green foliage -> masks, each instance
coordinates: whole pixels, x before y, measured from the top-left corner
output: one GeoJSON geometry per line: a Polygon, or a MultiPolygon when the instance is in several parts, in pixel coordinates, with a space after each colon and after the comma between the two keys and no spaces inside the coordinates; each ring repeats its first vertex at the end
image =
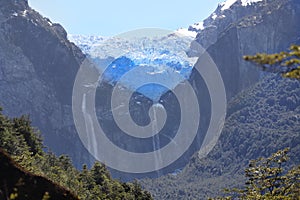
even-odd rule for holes
{"type": "Polygon", "coordinates": [[[250,61],[259,64],[259,65],[263,70],[277,73],[281,73],[284,77],[300,79],[300,46],[294,45],[293,44],[288,52],[282,52],[274,54],[271,54],[259,53],[253,56],[244,56],[245,61],[250,61]]]}
{"type": "Polygon", "coordinates": [[[268,158],[260,158],[256,160],[252,160],[249,165],[249,166],[245,171],[245,175],[247,179],[244,189],[239,189],[235,188],[230,190],[227,189],[226,192],[231,194],[230,196],[217,198],[218,199],[232,199],[236,198],[243,199],[255,199],[268,200],[299,199],[300,195],[300,165],[294,167],[288,171],[285,170],[284,165],[288,160],[288,148],[277,152],[273,154],[268,158]]]}
{"type": "MultiPolygon", "coordinates": [[[[95,163],[90,170],[85,164],[82,170],[80,171],[73,167],[71,160],[68,156],[62,155],[58,157],[52,153],[44,153],[42,142],[39,132],[32,127],[28,116],[22,116],[19,118],[10,119],[3,115],[2,115],[0,107],[0,149],[4,149],[18,164],[30,172],[45,177],[71,191],[81,199],[93,200],[96,199],[119,200],[145,200],[152,199],[150,194],[142,189],[141,186],[136,183],[122,183],[119,181],[112,179],[105,165],[98,162],[95,163]]],[[[45,193],[42,199],[51,199],[51,194],[45,193]]],[[[10,195],[11,199],[17,198],[18,193],[14,192],[10,195]]],[[[0,195],[1,193],[1,186],[0,188],[0,195]]]]}

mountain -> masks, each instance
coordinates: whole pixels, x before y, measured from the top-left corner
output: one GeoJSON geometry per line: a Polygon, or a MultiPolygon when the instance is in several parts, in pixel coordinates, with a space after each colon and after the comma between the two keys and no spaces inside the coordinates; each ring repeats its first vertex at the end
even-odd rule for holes
{"type": "MultiPolygon", "coordinates": [[[[225,85],[227,100],[230,101],[243,90],[248,88],[262,79],[265,75],[250,64],[241,59],[243,55],[252,54],[259,52],[275,52],[286,50],[290,44],[298,41],[300,27],[298,23],[299,15],[299,2],[294,0],[272,1],[265,0],[261,1],[228,1],[221,3],[213,14],[202,22],[192,25],[186,30],[181,29],[154,39],[141,38],[137,39],[117,37],[109,38],[91,45],[87,54],[97,65],[103,75],[105,81],[101,83],[96,95],[97,103],[96,111],[102,127],[111,141],[126,150],[136,152],[147,152],[157,148],[165,147],[172,139],[178,130],[181,115],[176,98],[170,90],[153,85],[147,88],[139,88],[135,85],[139,78],[147,82],[146,74],[152,74],[151,80],[158,81],[162,78],[169,86],[170,76],[169,70],[176,69],[176,60],[162,70],[161,66],[173,60],[174,55],[184,61],[202,54],[198,48],[199,44],[205,48],[219,69],[225,85]],[[144,140],[128,137],[115,121],[113,111],[120,107],[111,107],[111,95],[118,82],[133,94],[129,102],[130,112],[119,113],[125,118],[132,118],[138,125],[147,125],[151,120],[148,115],[148,111],[153,104],[158,103],[163,105],[169,118],[157,138],[144,140]],[[142,73],[133,72],[133,76],[121,80],[120,76],[140,66],[144,66],[142,73]],[[158,66],[156,62],[158,58],[163,58],[158,66]],[[197,32],[195,40],[191,36],[197,32]],[[185,52],[184,56],[178,52],[185,52]],[[160,51],[165,48],[169,51],[160,51]]],[[[180,86],[183,81],[187,80],[193,88],[197,96],[201,101],[200,107],[201,115],[200,127],[197,131],[197,136],[188,150],[177,161],[153,174],[138,175],[134,174],[125,175],[121,173],[120,177],[129,177],[158,176],[172,172],[177,173],[190,161],[191,155],[198,151],[203,142],[205,132],[207,131],[212,113],[210,109],[211,103],[208,89],[204,79],[199,74],[195,68],[185,67],[184,62],[179,62],[179,69],[190,69],[183,80],[172,80],[173,85],[168,89],[175,89],[180,86]]],[[[188,66],[193,66],[201,62],[201,58],[195,61],[191,61],[188,66]]],[[[188,94],[182,93],[185,102],[190,102],[188,94]]],[[[85,38],[82,43],[79,39],[75,41],[79,47],[85,42],[85,38]]],[[[192,114],[193,108],[186,108],[192,114]]],[[[158,128],[153,128],[151,132],[156,132],[158,128]]],[[[187,127],[186,132],[192,131],[187,127]]],[[[91,150],[93,145],[88,145],[91,150]]],[[[90,41],[95,40],[90,37],[90,41]]],[[[79,38],[84,36],[76,36],[79,38]]]]}
{"type": "Polygon", "coordinates": [[[29,114],[35,126],[41,130],[45,143],[49,150],[59,154],[67,154],[71,156],[75,164],[79,167],[84,163],[90,163],[91,158],[83,146],[76,132],[72,116],[71,101],[72,103],[72,90],[75,77],[81,63],[85,58],[85,56],[78,47],[68,41],[66,32],[61,25],[53,23],[48,19],[43,17],[34,10],[29,7],[26,0],[15,1],[13,0],[1,0],[0,5],[0,106],[5,107],[5,114],[11,117],[15,117],[24,114],[29,114]]]}
{"type": "MultiPolygon", "coordinates": [[[[242,59],[242,55],[250,55],[259,52],[271,53],[286,50],[291,43],[295,43],[299,38],[299,26],[297,22],[298,18],[297,1],[293,0],[277,0],[273,1],[265,0],[230,0],[220,3],[215,11],[204,21],[193,24],[186,29],[182,28],[173,32],[193,39],[196,35],[195,43],[200,45],[206,49],[220,70],[226,89],[228,100],[239,92],[257,82],[261,78],[261,73],[242,59]],[[292,5],[296,5],[295,9],[292,5]]],[[[74,43],[83,49],[89,48],[89,52],[84,52],[94,58],[99,58],[103,59],[110,54],[114,49],[123,48],[127,45],[129,49],[138,43],[133,41],[126,44],[127,41],[121,40],[118,36],[111,38],[110,42],[105,42],[102,36],[89,36],[71,35],[70,38],[74,43]],[[105,50],[102,46],[107,45],[105,50]]],[[[193,43],[191,46],[191,52],[193,52],[193,43]]],[[[170,48],[175,48],[172,44],[170,48]]]]}
{"type": "MultiPolygon", "coordinates": [[[[299,80],[290,80],[275,76],[269,76],[262,72],[255,72],[255,67],[243,61],[242,56],[259,52],[271,53],[286,50],[290,44],[300,44],[300,28],[297,22],[300,18],[300,2],[292,0],[274,1],[263,0],[255,2],[237,1],[227,1],[219,5],[216,11],[207,19],[203,23],[199,23],[201,27],[198,31],[196,41],[206,48],[220,69],[226,88],[226,92],[229,98],[226,121],[220,137],[216,145],[206,158],[202,158],[196,152],[181,173],[175,173],[155,179],[148,179],[142,180],[142,184],[153,194],[155,199],[205,199],[221,194],[223,189],[241,186],[245,182],[244,170],[251,160],[262,156],[266,157],[280,149],[291,147],[291,166],[295,165],[300,163],[299,156],[299,94],[299,80]],[[259,81],[253,85],[254,80],[259,81]]],[[[194,28],[190,25],[189,29],[194,28]]]]}
{"type": "MultiPolygon", "coordinates": [[[[142,153],[157,151],[159,156],[161,156],[160,148],[167,145],[171,142],[177,145],[173,138],[179,128],[180,116],[180,110],[179,103],[174,94],[170,89],[174,89],[188,80],[191,75],[196,59],[188,57],[186,53],[192,38],[172,33],[167,35],[150,38],[146,37],[130,38],[117,37],[108,39],[100,44],[94,45],[90,48],[88,56],[93,60],[98,71],[98,74],[93,70],[83,73],[95,75],[98,82],[98,77],[103,78],[96,90],[96,96],[91,98],[96,100],[96,113],[102,129],[111,142],[122,149],[129,152],[142,153]],[[146,126],[146,130],[136,131],[136,135],[123,129],[130,129],[131,122],[125,123],[123,128],[119,126],[115,116],[120,116],[125,120],[130,118],[140,126],[146,126]],[[129,93],[132,94],[129,100],[129,111],[124,110],[124,101],[112,107],[111,103],[113,99],[112,95],[115,88],[120,88],[120,91],[115,93],[120,95],[114,99],[121,99],[125,97],[119,94],[129,93]],[[161,126],[159,118],[163,108],[168,118],[165,125],[161,126]],[[140,138],[141,135],[152,133],[151,137],[140,138]]],[[[183,167],[187,162],[192,154],[197,150],[200,142],[196,141],[188,151],[182,150],[185,154],[173,164],[164,168],[157,167],[158,159],[146,166],[152,166],[153,172],[149,170],[145,173],[119,172],[111,170],[113,174],[126,180],[130,180],[135,177],[156,177],[183,167]]],[[[79,105],[78,113],[84,113],[77,121],[78,123],[83,122],[81,129],[86,130],[86,123],[93,124],[98,123],[90,120],[93,111],[86,109],[93,103],[84,98],[92,93],[94,81],[87,82],[88,76],[84,75],[81,80],[88,86],[77,90],[87,90],[75,98],[75,104],[79,105]]],[[[98,133],[92,130],[88,130],[91,136],[88,138],[83,137],[86,142],[86,146],[95,157],[99,156],[99,151],[103,154],[109,154],[110,149],[101,149],[102,144],[100,140],[95,140],[98,133]]],[[[116,162],[121,164],[126,163],[130,164],[130,158],[124,161],[116,160],[116,162]]],[[[188,91],[181,91],[181,96],[188,95],[188,91]]],[[[193,113],[192,107],[186,109],[187,112],[193,113]]],[[[190,126],[185,130],[193,130],[190,126]]],[[[184,101],[189,101],[185,96],[184,101]]],[[[203,119],[201,123],[206,123],[203,119]]],[[[179,145],[177,149],[182,149],[179,145]]]]}
{"type": "MultiPolygon", "coordinates": [[[[158,42],[168,41],[160,46],[165,48],[169,51],[153,51],[149,48],[145,48],[140,57],[154,55],[153,59],[143,59],[133,53],[122,56],[124,52],[116,52],[115,49],[137,48],[144,44],[152,46],[153,42],[144,38],[131,41],[113,38],[107,49],[99,48],[103,43],[108,44],[102,37],[96,37],[83,43],[81,47],[98,66],[97,71],[93,69],[94,76],[100,75],[102,66],[109,66],[105,79],[97,88],[96,94],[96,113],[100,123],[107,136],[113,143],[130,152],[150,152],[161,148],[172,142],[179,127],[181,116],[180,105],[175,95],[169,90],[155,86],[138,90],[135,82],[121,81],[118,77],[123,68],[124,61],[129,67],[141,66],[143,61],[152,65],[162,63],[170,67],[161,69],[148,67],[144,70],[151,74],[162,74],[162,79],[168,79],[170,73],[175,74],[183,74],[186,78],[175,80],[171,88],[175,90],[181,87],[181,82],[185,81],[192,85],[196,95],[201,101],[200,108],[201,112],[200,127],[191,145],[180,158],[170,165],[153,173],[125,173],[111,169],[113,176],[127,180],[144,177],[155,177],[173,172],[178,173],[186,164],[191,163],[201,167],[196,156],[203,141],[212,115],[209,89],[203,78],[192,66],[199,63],[201,59],[189,62],[190,57],[198,57],[201,53],[197,47],[199,43],[205,48],[219,69],[225,85],[227,100],[232,101],[240,92],[261,80],[266,75],[242,60],[242,55],[260,52],[274,52],[286,50],[290,44],[299,41],[299,0],[264,0],[260,1],[228,1],[219,5],[216,11],[202,23],[189,27],[189,31],[197,33],[195,41],[192,37],[182,37],[172,33],[164,39],[160,38],[158,42]],[[160,111],[163,106],[167,114],[166,124],[157,136],[144,139],[137,139],[125,133],[117,125],[113,117],[114,110],[111,106],[111,95],[117,82],[121,82],[125,92],[133,93],[129,102],[130,112],[123,112],[125,119],[132,118],[137,124],[146,126],[152,121],[148,111],[160,111]],[[108,54],[112,48],[114,55],[108,54]],[[165,59],[155,60],[160,57],[165,59]]],[[[90,163],[93,159],[85,147],[89,149],[90,153],[98,148],[94,141],[88,141],[89,145],[84,146],[76,130],[72,113],[72,91],[76,75],[86,56],[72,43],[68,41],[66,33],[62,27],[43,17],[29,7],[27,1],[1,0],[0,7],[0,93],[1,104],[5,109],[5,113],[13,117],[22,114],[30,114],[34,125],[41,129],[46,145],[57,154],[65,153],[70,155],[78,168],[84,163],[90,163]]],[[[155,194],[163,196],[164,194],[156,191],[150,184],[146,185],[155,194]]],[[[195,111],[192,107],[187,107],[185,111],[190,114],[195,111]]],[[[191,105],[189,98],[182,98],[186,105],[191,105]]],[[[80,111],[88,115],[86,107],[82,106],[80,111]]],[[[154,132],[158,130],[158,123],[151,127],[154,132]]],[[[193,126],[186,128],[185,132],[192,132],[193,126]]],[[[195,178],[202,177],[203,173],[199,173],[195,178]]],[[[189,96],[184,91],[180,96],[189,96]]],[[[211,162],[219,163],[215,157],[211,162]]],[[[245,162],[251,157],[244,156],[245,162]]],[[[145,78],[137,73],[136,77],[145,78]]],[[[160,49],[157,44],[154,49],[160,49]]],[[[93,86],[85,84],[86,88],[93,86]]],[[[82,117],[82,121],[89,118],[82,117]]],[[[79,41],[83,38],[77,37],[79,41]]]]}

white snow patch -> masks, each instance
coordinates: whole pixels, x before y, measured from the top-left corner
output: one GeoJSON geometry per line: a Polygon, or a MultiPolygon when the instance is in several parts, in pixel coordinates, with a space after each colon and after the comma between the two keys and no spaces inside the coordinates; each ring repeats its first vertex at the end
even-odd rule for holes
{"type": "Polygon", "coordinates": [[[177,30],[176,31],[177,35],[181,36],[185,36],[195,38],[197,34],[197,32],[193,31],[189,31],[189,30],[185,28],[181,28],[177,30]]]}
{"type": "Polygon", "coordinates": [[[37,21],[34,21],[33,19],[29,20],[32,21],[30,22],[36,26],[37,26],[39,25],[35,22],[37,21]]]}
{"type": "Polygon", "coordinates": [[[18,16],[18,13],[14,12],[12,15],[16,17],[18,16]]]}
{"type": "Polygon", "coordinates": [[[21,15],[24,17],[26,17],[28,10],[24,10],[21,15]]]}
{"type": "Polygon", "coordinates": [[[228,9],[238,0],[228,0],[226,1],[221,3],[220,5],[222,6],[221,10],[223,11],[228,9]]]}
{"type": "Polygon", "coordinates": [[[202,21],[203,22],[196,23],[190,27],[197,29],[195,30],[202,30],[206,27],[204,27],[204,22],[202,21]]]}
{"type": "Polygon", "coordinates": [[[252,5],[250,4],[254,3],[259,2],[263,0],[241,0],[242,2],[242,6],[252,5]]]}
{"type": "MultiPolygon", "coordinates": [[[[222,6],[221,10],[223,11],[229,9],[235,2],[240,1],[238,0],[227,0],[219,4],[222,6]]],[[[251,5],[253,3],[259,2],[263,0],[240,0],[241,1],[243,7],[244,6],[251,5]]]]}
{"type": "Polygon", "coordinates": [[[211,18],[214,20],[218,17],[216,13],[213,13],[211,18]]]}

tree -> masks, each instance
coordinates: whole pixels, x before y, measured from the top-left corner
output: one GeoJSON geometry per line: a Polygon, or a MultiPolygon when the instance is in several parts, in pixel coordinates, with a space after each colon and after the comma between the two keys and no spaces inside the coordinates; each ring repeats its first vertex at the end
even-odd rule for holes
{"type": "Polygon", "coordinates": [[[283,150],[280,150],[272,155],[268,158],[260,158],[256,160],[251,161],[248,168],[245,171],[245,175],[247,178],[244,189],[239,189],[235,188],[230,190],[226,189],[225,191],[231,195],[227,197],[220,197],[216,199],[232,199],[237,198],[241,199],[270,200],[283,200],[287,199],[291,200],[295,199],[295,200],[299,199],[300,195],[300,165],[294,167],[287,171],[284,165],[288,160],[287,154],[289,150],[288,148],[283,150]]]}
{"type": "Polygon", "coordinates": [[[107,169],[105,168],[107,167],[99,162],[95,162],[91,170],[92,176],[93,177],[96,184],[100,185],[105,181],[103,180],[110,179],[111,179],[110,175],[107,169]]]}
{"type": "Polygon", "coordinates": [[[31,151],[34,155],[38,153],[41,154],[43,153],[43,149],[42,140],[39,132],[34,129],[31,125],[31,122],[28,115],[24,115],[19,118],[13,118],[13,126],[16,132],[17,132],[22,135],[23,139],[24,138],[27,145],[30,149],[30,153],[31,151]]]}
{"type": "Polygon", "coordinates": [[[282,52],[273,54],[259,53],[253,56],[244,56],[245,61],[250,61],[257,64],[261,68],[265,71],[267,71],[281,74],[283,77],[300,79],[300,46],[296,45],[291,45],[290,49],[286,52],[282,52]]]}

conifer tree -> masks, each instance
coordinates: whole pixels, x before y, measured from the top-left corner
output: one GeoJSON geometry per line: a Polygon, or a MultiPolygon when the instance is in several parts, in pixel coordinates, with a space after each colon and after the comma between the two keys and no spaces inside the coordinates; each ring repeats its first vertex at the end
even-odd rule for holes
{"type": "Polygon", "coordinates": [[[247,179],[244,188],[240,189],[235,188],[233,189],[226,189],[225,191],[231,195],[229,196],[216,198],[222,200],[241,199],[252,200],[298,200],[300,196],[300,165],[292,167],[291,169],[287,170],[285,165],[288,160],[288,153],[289,149],[287,148],[277,152],[273,154],[268,158],[260,158],[256,160],[251,161],[248,168],[245,171],[245,175],[247,179]]]}
{"type": "Polygon", "coordinates": [[[262,70],[281,74],[283,77],[300,79],[300,46],[298,45],[291,45],[290,49],[286,52],[282,52],[273,54],[259,53],[253,56],[244,56],[244,59],[251,62],[256,63],[262,70]]]}

